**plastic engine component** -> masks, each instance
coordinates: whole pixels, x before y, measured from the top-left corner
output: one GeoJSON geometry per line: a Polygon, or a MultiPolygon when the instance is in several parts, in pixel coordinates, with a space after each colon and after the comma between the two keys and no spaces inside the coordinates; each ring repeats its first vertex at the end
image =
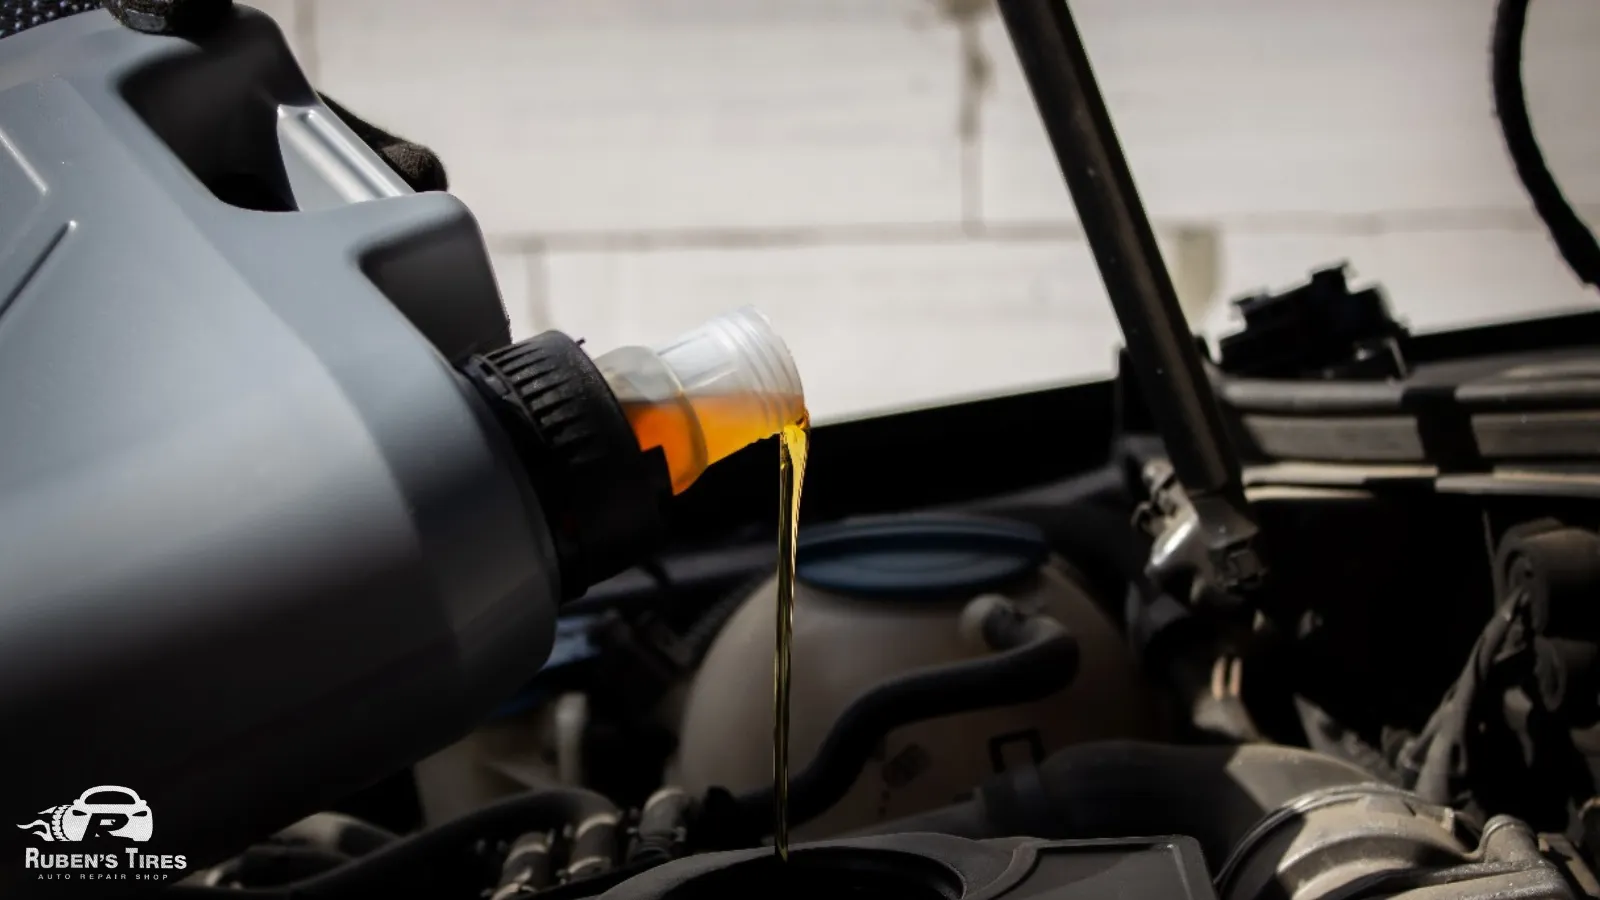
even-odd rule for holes
{"type": "Polygon", "coordinates": [[[953,900],[1025,897],[1041,900],[1098,900],[1110,896],[1129,900],[1212,900],[1213,895],[1201,852],[1191,839],[1183,837],[1104,841],[1052,842],[1013,838],[978,842],[936,834],[905,834],[802,845],[793,849],[789,864],[779,864],[769,849],[695,856],[646,872],[601,895],[601,900],[708,900],[725,897],[802,898],[809,900],[840,896],[894,897],[903,900],[953,900]]]}
{"type": "Polygon", "coordinates": [[[797,550],[797,578],[812,587],[866,599],[915,598],[929,602],[1007,589],[1036,572],[1050,554],[1048,546],[1036,528],[1017,523],[952,516],[921,516],[848,522],[811,529],[802,535],[797,550]]]}
{"type": "MultiPolygon", "coordinates": [[[[316,98],[271,19],[243,8],[199,42],[135,33],[99,10],[43,25],[0,42],[0,674],[0,722],[5,722],[9,823],[64,807],[93,785],[120,785],[146,802],[156,825],[138,853],[204,865],[417,759],[470,729],[531,676],[550,648],[559,585],[551,537],[517,458],[485,402],[451,363],[510,341],[477,224],[449,194],[414,194],[316,98]]],[[[0,828],[0,895],[39,887],[23,853],[91,854],[90,844],[45,843],[38,829],[0,828]]]]}
{"type": "Polygon", "coordinates": [[[1383,294],[1373,286],[1353,292],[1348,288],[1346,267],[1342,265],[1315,271],[1305,284],[1279,294],[1253,295],[1236,300],[1234,305],[1245,322],[1245,330],[1223,337],[1219,343],[1220,367],[1229,374],[1263,378],[1328,377],[1382,379],[1403,375],[1405,368],[1400,346],[1408,331],[1390,316],[1383,294]]]}
{"type": "MultiPolygon", "coordinates": [[[[881,688],[942,670],[992,661],[1000,651],[974,624],[975,615],[1000,605],[1054,619],[1076,640],[1075,679],[1037,702],[1004,699],[1005,687],[992,682],[993,703],[986,709],[934,717],[891,730],[843,798],[812,820],[793,824],[796,840],[822,839],[943,806],[996,771],[1034,761],[1070,744],[1116,737],[1160,737],[1158,708],[1116,627],[1071,567],[1049,557],[1037,531],[1029,526],[970,516],[945,514],[859,519],[803,532],[799,555],[793,669],[791,771],[797,779],[813,765],[843,716],[881,688]]],[[[677,750],[667,778],[695,794],[718,786],[741,796],[771,786],[771,636],[776,597],[775,579],[768,579],[728,618],[709,647],[684,699],[677,750]]]]}

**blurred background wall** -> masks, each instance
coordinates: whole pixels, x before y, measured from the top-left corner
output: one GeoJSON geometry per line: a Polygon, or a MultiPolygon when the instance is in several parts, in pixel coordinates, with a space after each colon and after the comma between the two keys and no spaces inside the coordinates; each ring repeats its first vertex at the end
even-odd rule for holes
{"type": "MultiPolygon", "coordinates": [[[[1108,374],[1117,328],[1000,22],[986,0],[256,0],[280,22],[315,85],[377,124],[435,149],[485,231],[516,333],[560,327],[598,347],[659,340],[724,308],[753,303],[773,317],[795,351],[815,415],[823,421],[1108,374]]],[[[1206,329],[1226,328],[1228,299],[1259,288],[1288,286],[1319,265],[1348,259],[1361,280],[1380,280],[1397,310],[1419,331],[1595,304],[1563,267],[1517,183],[1492,117],[1487,55],[1493,0],[1078,0],[1072,5],[1187,310],[1206,329]]],[[[1534,124],[1553,170],[1579,212],[1600,219],[1600,1],[1539,0],[1530,15],[1526,73],[1534,124]]]]}

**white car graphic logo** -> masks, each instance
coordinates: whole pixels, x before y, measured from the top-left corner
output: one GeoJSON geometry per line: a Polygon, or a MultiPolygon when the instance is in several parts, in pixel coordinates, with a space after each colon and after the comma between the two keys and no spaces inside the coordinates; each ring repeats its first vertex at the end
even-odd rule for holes
{"type": "Polygon", "coordinates": [[[17,827],[23,829],[36,829],[31,834],[46,841],[83,841],[87,839],[112,837],[139,842],[149,841],[153,832],[153,818],[149,806],[132,789],[116,786],[98,786],[85,791],[75,802],[40,811],[39,815],[45,817],[17,827]]]}

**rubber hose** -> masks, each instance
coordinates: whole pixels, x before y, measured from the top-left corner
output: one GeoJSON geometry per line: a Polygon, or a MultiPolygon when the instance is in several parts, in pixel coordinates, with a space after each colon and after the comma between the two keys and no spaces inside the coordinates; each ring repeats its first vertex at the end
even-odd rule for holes
{"type": "Polygon", "coordinates": [[[1564,261],[1578,278],[1589,285],[1600,286],[1600,246],[1593,233],[1568,203],[1548,167],[1535,137],[1529,114],[1522,74],[1523,46],[1530,0],[1501,0],[1496,11],[1491,46],[1491,79],[1495,108],[1508,153],[1537,213],[1545,224],[1564,261]]]}
{"type": "MultiPolygon", "coordinates": [[[[453,891],[482,888],[474,880],[481,874],[473,867],[453,864],[470,859],[477,841],[548,829],[553,830],[581,823],[599,814],[617,815],[615,806],[598,794],[572,786],[545,788],[501,800],[434,828],[397,840],[328,873],[275,888],[231,890],[225,896],[302,900],[321,898],[378,896],[391,891],[405,896],[446,895],[453,891]]],[[[224,896],[215,889],[176,885],[167,890],[175,896],[224,896]]]]}
{"type": "Polygon", "coordinates": [[[348,856],[363,856],[399,839],[395,833],[345,814],[326,812],[313,815],[279,832],[277,837],[282,840],[333,850],[348,856]]]}
{"type": "Polygon", "coordinates": [[[931,831],[976,839],[1009,836],[1024,836],[1055,840],[1185,834],[1199,841],[1210,865],[1219,866],[1240,838],[1267,813],[1312,790],[1374,781],[1371,775],[1350,764],[1309,750],[1265,744],[1230,746],[1184,746],[1128,741],[1107,741],[1076,745],[1053,754],[1038,767],[1001,774],[982,787],[972,801],[855,832],[859,835],[931,831]]]}
{"type": "MultiPolygon", "coordinates": [[[[879,742],[896,727],[949,715],[1040,700],[1068,686],[1076,675],[1079,656],[1077,641],[1058,622],[1045,616],[1005,616],[985,621],[985,635],[993,646],[1010,648],[988,656],[908,673],[877,685],[855,699],[839,716],[808,766],[789,781],[790,824],[800,825],[822,814],[840,800],[853,785],[879,742]]],[[[764,835],[770,833],[774,789],[767,787],[736,796],[720,811],[714,799],[708,797],[706,816],[715,835],[764,835]]]]}
{"type": "Polygon", "coordinates": [[[648,799],[640,811],[636,838],[627,855],[627,863],[661,863],[676,857],[684,839],[684,827],[691,803],[690,796],[680,787],[667,787],[659,790],[648,799]]]}

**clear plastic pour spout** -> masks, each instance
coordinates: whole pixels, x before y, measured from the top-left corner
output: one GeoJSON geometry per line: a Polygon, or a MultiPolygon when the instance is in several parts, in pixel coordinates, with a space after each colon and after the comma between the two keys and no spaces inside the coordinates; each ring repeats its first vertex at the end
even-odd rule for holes
{"type": "Polygon", "coordinates": [[[608,351],[594,361],[621,405],[643,449],[663,448],[675,493],[683,492],[711,465],[750,444],[773,435],[807,418],[803,387],[790,352],[765,316],[750,306],[712,318],[696,328],[657,348],[627,346],[608,351]]]}

